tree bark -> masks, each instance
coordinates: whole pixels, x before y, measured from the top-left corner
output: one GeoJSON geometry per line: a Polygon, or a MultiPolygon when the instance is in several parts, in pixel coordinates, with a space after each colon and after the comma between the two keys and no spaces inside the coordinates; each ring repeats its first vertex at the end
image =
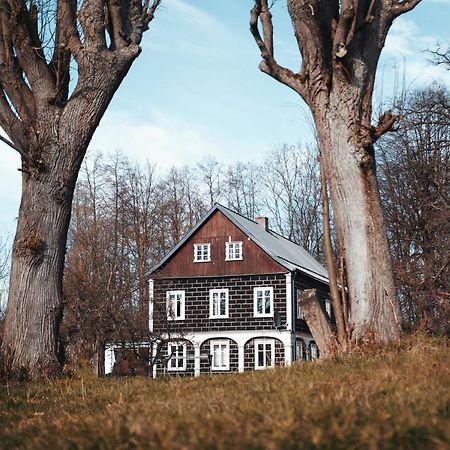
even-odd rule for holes
{"type": "Polygon", "coordinates": [[[313,0],[306,3],[296,0],[286,0],[302,61],[301,70],[297,73],[278,64],[274,56],[272,19],[268,0],[256,0],[250,18],[250,29],[261,54],[260,70],[297,92],[309,106],[313,115],[326,177],[329,182],[338,240],[347,276],[351,341],[372,340],[380,342],[396,339],[400,333],[399,309],[395,292],[391,259],[389,254],[375,171],[373,146],[377,139],[391,129],[396,119],[389,111],[380,116],[378,124],[372,127],[372,98],[377,64],[389,30],[395,18],[413,9],[421,0],[408,0],[387,2],[363,0],[321,2],[313,0]]]}
{"type": "Polygon", "coordinates": [[[315,117],[321,150],[321,158],[329,184],[338,239],[345,261],[350,302],[351,316],[349,322],[352,341],[369,340],[386,341],[398,338],[400,331],[400,315],[393,277],[392,264],[385,229],[385,225],[376,176],[372,142],[365,140],[364,135],[358,127],[355,112],[360,111],[363,106],[355,95],[355,102],[342,102],[342,96],[331,96],[326,109],[316,106],[315,117]]]}
{"type": "Polygon", "coordinates": [[[320,350],[322,357],[326,358],[335,354],[338,344],[333,328],[329,320],[326,316],[321,306],[316,289],[307,289],[300,296],[299,303],[309,328],[320,350]]]}
{"type": "MultiPolygon", "coordinates": [[[[60,372],[60,363],[57,359],[58,335],[59,325],[62,315],[62,279],[67,233],[70,220],[71,204],[74,188],[74,178],[64,181],[62,177],[65,160],[61,158],[55,158],[56,164],[48,166],[46,170],[34,175],[23,171],[22,178],[22,195],[17,228],[13,251],[9,296],[3,344],[3,353],[11,372],[11,376],[35,378],[39,376],[54,376],[60,372]]],[[[60,149],[54,148],[50,153],[61,155],[60,149]]]]}

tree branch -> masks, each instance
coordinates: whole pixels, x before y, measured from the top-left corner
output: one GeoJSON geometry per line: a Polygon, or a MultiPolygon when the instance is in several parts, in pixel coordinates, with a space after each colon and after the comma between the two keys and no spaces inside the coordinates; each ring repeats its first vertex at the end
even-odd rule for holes
{"type": "Polygon", "coordinates": [[[250,30],[260,50],[263,61],[259,65],[260,70],[289,87],[301,95],[307,95],[302,78],[290,70],[279,65],[273,57],[273,26],[270,12],[267,4],[267,0],[256,0],[254,6],[251,11],[250,20],[250,30]],[[263,27],[264,40],[261,36],[258,25],[260,19],[263,27]]]}
{"type": "Polygon", "coordinates": [[[76,26],[76,0],[57,0],[57,23],[55,41],[55,45],[52,60],[51,62],[56,76],[55,97],[55,101],[58,103],[66,102],[68,98],[70,78],[70,68],[71,52],[78,54],[81,44],[76,26]]]}
{"type": "MultiPolygon", "coordinates": [[[[0,35],[3,39],[0,42],[0,90],[1,94],[6,95],[8,99],[12,104],[15,111],[23,122],[30,122],[35,116],[35,99],[28,85],[23,78],[23,72],[15,55],[14,47],[11,36],[10,22],[4,10],[0,10],[0,35]]],[[[3,106],[9,106],[7,101],[3,106]]]]}
{"type": "Polygon", "coordinates": [[[31,162],[31,160],[29,156],[21,149],[13,144],[12,142],[0,135],[0,140],[6,144],[10,147],[15,150],[26,160],[30,162],[31,162]]]}
{"type": "Polygon", "coordinates": [[[402,1],[398,1],[394,2],[391,10],[392,11],[392,15],[394,18],[409,11],[410,11],[416,7],[422,0],[406,0],[402,1]]]}
{"type": "Polygon", "coordinates": [[[32,5],[28,11],[25,1],[21,0],[5,0],[8,8],[7,15],[11,37],[17,56],[18,62],[30,85],[32,90],[36,89],[42,92],[52,92],[54,87],[54,76],[50,71],[46,62],[42,43],[39,37],[36,26],[39,12],[36,7],[32,5]]]}
{"type": "Polygon", "coordinates": [[[371,126],[370,135],[372,139],[372,143],[374,143],[383,135],[393,129],[393,126],[398,119],[399,116],[393,115],[391,111],[385,111],[379,118],[378,123],[375,127],[371,126]]]}
{"type": "Polygon", "coordinates": [[[333,42],[333,49],[334,55],[339,58],[343,58],[347,53],[347,39],[355,13],[353,5],[350,0],[344,0],[342,3],[342,12],[339,19],[333,42]]]}

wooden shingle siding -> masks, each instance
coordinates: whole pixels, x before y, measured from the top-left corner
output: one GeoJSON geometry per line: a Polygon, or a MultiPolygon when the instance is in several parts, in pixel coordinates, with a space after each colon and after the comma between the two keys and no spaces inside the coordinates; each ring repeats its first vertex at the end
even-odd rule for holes
{"type": "Polygon", "coordinates": [[[219,211],[216,211],[203,226],[194,233],[165,265],[152,274],[152,278],[199,277],[221,275],[245,274],[283,273],[287,270],[279,265],[219,211]],[[225,261],[225,244],[230,241],[243,241],[243,260],[225,261]],[[195,243],[211,243],[211,262],[194,262],[194,247],[195,243]]]}
{"type": "Polygon", "coordinates": [[[155,332],[165,332],[164,321],[160,316],[165,313],[166,297],[166,292],[170,290],[185,290],[185,320],[175,321],[172,325],[169,321],[169,326],[178,327],[186,332],[245,330],[274,330],[273,317],[254,317],[254,287],[271,286],[273,290],[274,309],[277,309],[280,313],[282,323],[286,323],[286,279],[284,274],[270,274],[266,275],[256,275],[241,277],[216,277],[200,278],[158,279],[154,281],[154,314],[155,332]],[[229,317],[225,319],[209,319],[210,310],[209,289],[220,289],[226,287],[229,291],[229,317]],[[158,330],[158,323],[164,324],[158,330]],[[159,313],[159,318],[155,315],[159,313]]]}

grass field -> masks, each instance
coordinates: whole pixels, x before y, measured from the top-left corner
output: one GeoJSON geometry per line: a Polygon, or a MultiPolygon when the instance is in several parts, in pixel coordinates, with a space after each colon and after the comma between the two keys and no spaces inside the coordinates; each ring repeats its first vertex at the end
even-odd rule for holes
{"type": "Polygon", "coordinates": [[[96,379],[85,373],[76,374],[73,378],[12,387],[0,387],[0,448],[53,449],[57,448],[78,449],[298,449],[307,448],[344,449],[450,449],[450,360],[448,340],[419,337],[411,337],[389,350],[376,350],[335,360],[296,364],[291,367],[261,372],[182,379],[151,380],[142,378],[129,379],[96,379]]]}

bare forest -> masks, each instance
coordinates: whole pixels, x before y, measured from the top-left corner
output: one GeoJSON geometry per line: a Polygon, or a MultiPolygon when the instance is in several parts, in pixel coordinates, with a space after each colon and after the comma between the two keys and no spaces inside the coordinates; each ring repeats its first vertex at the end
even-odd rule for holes
{"type": "MultiPolygon", "coordinates": [[[[290,146],[285,144],[269,152],[262,164],[238,162],[228,166],[210,157],[190,166],[163,171],[149,163],[142,168],[119,154],[107,156],[95,155],[84,164],[75,195],[65,274],[65,310],[62,332],[68,359],[95,358],[98,344],[113,339],[124,342],[139,341],[145,333],[148,303],[148,287],[146,273],[172,246],[176,244],[214,203],[218,202],[248,217],[267,216],[272,229],[302,245],[324,264],[322,205],[320,198],[320,177],[316,149],[303,145],[290,146]]],[[[448,293],[450,289],[448,223],[450,219],[450,146],[449,125],[450,95],[444,87],[434,86],[427,89],[415,91],[391,105],[403,113],[397,130],[379,142],[377,148],[379,181],[400,302],[403,329],[410,331],[420,329],[439,334],[447,333],[450,316],[448,293]]]]}

